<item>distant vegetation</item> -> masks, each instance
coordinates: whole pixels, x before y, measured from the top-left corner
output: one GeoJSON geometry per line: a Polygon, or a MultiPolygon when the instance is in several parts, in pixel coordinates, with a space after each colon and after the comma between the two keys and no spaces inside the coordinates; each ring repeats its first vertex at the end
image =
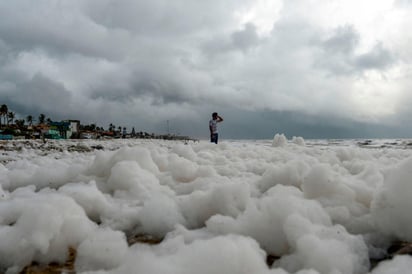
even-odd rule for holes
{"type": "Polygon", "coordinates": [[[29,115],[24,119],[15,119],[15,113],[9,109],[5,103],[0,106],[0,140],[15,139],[38,139],[42,138],[57,139],[68,139],[66,138],[77,139],[79,138],[84,139],[112,138],[140,138],[175,139],[190,140],[191,138],[184,136],[169,135],[171,134],[162,135],[140,131],[139,132],[135,131],[134,126],[130,132],[128,132],[126,127],[117,126],[112,123],[110,123],[107,130],[94,124],[82,125],[79,120],[72,120],[54,121],[44,114],[40,114],[36,120],[34,116],[29,115]]]}

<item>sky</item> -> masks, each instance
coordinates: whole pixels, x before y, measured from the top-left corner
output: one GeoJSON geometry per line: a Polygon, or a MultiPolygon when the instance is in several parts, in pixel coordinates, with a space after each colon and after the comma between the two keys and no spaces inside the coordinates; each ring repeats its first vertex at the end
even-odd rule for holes
{"type": "Polygon", "coordinates": [[[195,1],[183,0],[170,1],[110,0],[67,1],[51,0],[2,0],[0,4],[0,104],[6,104],[17,118],[38,117],[41,113],[54,120],[78,119],[83,124],[93,123],[107,129],[111,124],[141,131],[187,135],[198,138],[209,138],[208,122],[212,112],[218,112],[225,120],[219,127],[221,138],[252,139],[272,138],[276,133],[307,138],[385,138],[412,137],[411,103],[412,55],[412,0],[226,0],[195,1]]]}

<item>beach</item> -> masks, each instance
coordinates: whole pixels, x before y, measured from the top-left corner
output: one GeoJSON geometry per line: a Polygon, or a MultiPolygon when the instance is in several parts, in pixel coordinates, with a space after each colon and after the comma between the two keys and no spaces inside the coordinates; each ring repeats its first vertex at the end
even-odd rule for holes
{"type": "Polygon", "coordinates": [[[273,140],[223,140],[217,145],[202,140],[195,142],[141,139],[85,140],[31,140],[3,141],[0,145],[0,272],[19,273],[31,265],[45,267],[53,263],[67,272],[84,273],[284,273],[315,274],[407,273],[412,265],[412,259],[399,250],[412,241],[411,195],[412,149],[410,141],[402,139],[340,140],[305,140],[300,137],[287,138],[277,133],[273,140]]]}

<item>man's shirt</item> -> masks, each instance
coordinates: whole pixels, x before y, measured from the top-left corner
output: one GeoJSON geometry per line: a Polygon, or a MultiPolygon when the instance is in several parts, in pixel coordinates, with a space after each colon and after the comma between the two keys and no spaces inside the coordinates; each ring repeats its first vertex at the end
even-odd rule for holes
{"type": "Polygon", "coordinates": [[[209,125],[212,129],[212,133],[214,134],[218,133],[217,128],[217,120],[213,120],[213,119],[209,121],[209,125]]]}

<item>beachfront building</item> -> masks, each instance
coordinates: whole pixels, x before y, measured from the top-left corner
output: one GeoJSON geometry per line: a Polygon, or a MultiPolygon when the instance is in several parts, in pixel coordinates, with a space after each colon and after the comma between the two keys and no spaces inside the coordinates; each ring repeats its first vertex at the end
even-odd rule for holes
{"type": "Polygon", "coordinates": [[[49,129],[47,133],[47,137],[45,138],[56,139],[57,139],[79,138],[80,134],[80,121],[78,120],[64,120],[66,121],[56,122],[50,122],[49,125],[49,129]]]}
{"type": "Polygon", "coordinates": [[[78,120],[68,120],[64,121],[70,123],[69,127],[70,129],[70,133],[66,136],[69,138],[79,138],[80,136],[80,121],[78,120]]]}
{"type": "Polygon", "coordinates": [[[71,136],[71,134],[70,123],[68,122],[63,121],[61,122],[50,122],[48,131],[45,134],[45,138],[50,139],[66,139],[71,136]]]}

